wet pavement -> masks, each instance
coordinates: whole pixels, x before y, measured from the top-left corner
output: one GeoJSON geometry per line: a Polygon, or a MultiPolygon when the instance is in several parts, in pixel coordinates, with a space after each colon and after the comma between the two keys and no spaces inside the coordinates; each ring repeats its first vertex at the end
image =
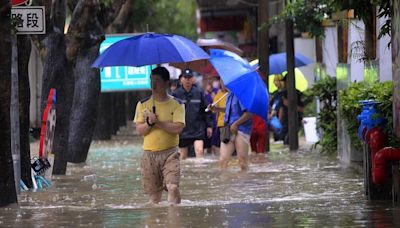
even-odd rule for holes
{"type": "Polygon", "coordinates": [[[295,153],[291,153],[281,145],[272,145],[272,151],[267,155],[267,163],[251,164],[249,172],[240,174],[236,160],[232,160],[228,172],[219,171],[216,157],[208,156],[200,162],[191,158],[181,162],[182,171],[181,186],[182,204],[177,206],[167,206],[165,193],[161,205],[154,206],[147,204],[148,198],[140,191],[140,162],[141,150],[140,139],[129,141],[114,141],[93,142],[86,165],[69,165],[67,175],[56,177],[52,180],[53,186],[40,192],[22,192],[19,197],[20,204],[0,209],[0,227],[187,227],[400,227],[400,208],[393,207],[390,202],[368,202],[363,195],[363,183],[362,174],[358,170],[341,167],[336,158],[323,156],[315,152],[305,149],[295,153]]]}

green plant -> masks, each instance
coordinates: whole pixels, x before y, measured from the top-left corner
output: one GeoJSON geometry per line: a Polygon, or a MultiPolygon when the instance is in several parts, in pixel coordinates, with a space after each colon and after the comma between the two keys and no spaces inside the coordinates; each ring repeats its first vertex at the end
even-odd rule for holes
{"type": "Polygon", "coordinates": [[[340,92],[340,109],[343,116],[347,123],[347,130],[349,134],[351,142],[355,149],[362,150],[362,146],[357,134],[358,128],[360,124],[357,119],[357,115],[361,114],[361,107],[358,101],[363,100],[372,99],[378,102],[381,102],[378,107],[381,115],[383,117],[388,121],[384,128],[385,133],[388,135],[389,145],[397,147],[400,145],[400,141],[393,133],[392,125],[393,126],[392,104],[393,100],[392,92],[393,90],[393,83],[389,80],[388,82],[378,83],[372,83],[360,82],[351,84],[349,88],[340,92]]]}
{"type": "Polygon", "coordinates": [[[334,0],[299,0],[290,2],[289,0],[284,9],[279,15],[272,17],[270,24],[274,24],[286,20],[293,20],[296,29],[301,32],[308,32],[315,36],[320,37],[324,36],[324,29],[321,25],[322,20],[328,18],[332,13],[336,11],[334,0]]]}
{"type": "Polygon", "coordinates": [[[355,15],[357,18],[362,20],[366,23],[372,15],[369,10],[365,9],[378,7],[378,13],[377,17],[386,19],[380,28],[378,38],[380,38],[385,35],[390,35],[391,28],[391,24],[392,4],[391,0],[334,0],[335,3],[338,9],[354,9],[355,15]]]}
{"type": "Polygon", "coordinates": [[[321,130],[321,135],[320,140],[315,144],[321,146],[321,151],[324,153],[331,154],[336,153],[337,149],[337,122],[336,111],[337,99],[336,82],[336,78],[332,77],[324,77],[319,81],[314,84],[312,88],[305,92],[305,97],[318,97],[321,105],[320,111],[317,117],[317,128],[321,130]]]}

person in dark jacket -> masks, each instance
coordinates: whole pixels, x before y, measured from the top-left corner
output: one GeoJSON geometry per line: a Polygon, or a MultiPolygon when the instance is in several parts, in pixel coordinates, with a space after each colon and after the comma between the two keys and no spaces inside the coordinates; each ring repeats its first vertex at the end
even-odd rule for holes
{"type": "Polygon", "coordinates": [[[188,150],[191,145],[194,145],[195,153],[197,158],[203,157],[204,151],[204,141],[205,137],[211,138],[213,123],[211,112],[207,113],[205,110],[208,105],[203,91],[194,85],[195,81],[192,70],[190,69],[186,69],[182,72],[181,83],[182,86],[175,90],[173,96],[175,97],[185,104],[185,117],[186,125],[185,127],[179,136],[179,147],[181,160],[187,158],[188,154],[188,150]]]}
{"type": "MultiPolygon", "coordinates": [[[[279,118],[282,124],[282,138],[284,142],[285,145],[289,145],[288,128],[289,128],[288,119],[288,102],[289,104],[287,93],[286,81],[287,77],[285,75],[282,80],[284,82],[285,88],[282,93],[281,100],[282,98],[282,104],[280,108],[279,114],[279,118]]],[[[298,113],[298,130],[300,129],[302,125],[302,121],[304,110],[303,93],[296,89],[297,97],[297,107],[296,109],[298,113]]]]}

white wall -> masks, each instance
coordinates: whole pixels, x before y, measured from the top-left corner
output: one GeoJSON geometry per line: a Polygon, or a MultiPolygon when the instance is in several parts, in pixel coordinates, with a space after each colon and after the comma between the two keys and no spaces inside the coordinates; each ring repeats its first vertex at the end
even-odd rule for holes
{"type": "Polygon", "coordinates": [[[315,62],[306,66],[298,68],[302,71],[302,72],[308,81],[309,85],[309,88],[314,82],[314,70],[316,58],[315,43],[315,39],[313,38],[295,38],[294,41],[295,53],[298,53],[310,58],[315,62]]]}
{"type": "Polygon", "coordinates": [[[324,62],[326,66],[327,75],[336,77],[336,67],[338,63],[338,52],[337,31],[337,27],[327,27],[325,30],[325,37],[323,40],[322,48],[323,54],[323,62],[324,62]]]}
{"type": "MultiPolygon", "coordinates": [[[[377,40],[377,53],[379,60],[379,65],[380,81],[391,81],[392,79],[392,55],[390,47],[387,46],[391,39],[389,35],[387,35],[377,40]]],[[[377,36],[378,36],[380,28],[384,23],[386,19],[382,18],[378,20],[377,31],[377,36]]]]}
{"type": "MultiPolygon", "coordinates": [[[[362,21],[358,20],[351,20],[349,24],[349,34],[348,51],[349,55],[348,62],[350,64],[351,78],[351,82],[356,82],[363,81],[364,68],[364,64],[363,61],[360,61],[360,54],[362,55],[359,50],[358,50],[354,47],[358,46],[356,44],[357,41],[363,41],[364,39],[364,25],[362,21]]],[[[362,53],[365,50],[361,50],[362,53]]]]}

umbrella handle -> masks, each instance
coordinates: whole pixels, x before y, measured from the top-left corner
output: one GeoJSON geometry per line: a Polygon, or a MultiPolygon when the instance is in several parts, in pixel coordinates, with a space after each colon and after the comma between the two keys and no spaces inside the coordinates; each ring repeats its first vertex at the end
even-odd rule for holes
{"type": "Polygon", "coordinates": [[[209,112],[210,111],[209,106],[214,106],[224,98],[227,96],[228,92],[227,92],[216,101],[209,105],[205,110],[205,112],[209,112]]]}

